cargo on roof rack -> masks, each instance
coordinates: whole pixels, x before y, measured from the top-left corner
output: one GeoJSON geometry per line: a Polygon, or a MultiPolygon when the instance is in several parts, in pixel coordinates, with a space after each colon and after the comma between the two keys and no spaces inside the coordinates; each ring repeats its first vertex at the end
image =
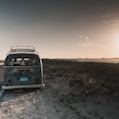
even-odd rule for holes
{"type": "Polygon", "coordinates": [[[29,53],[32,54],[30,53],[34,54],[38,54],[38,53],[35,49],[35,47],[31,46],[11,46],[10,50],[7,54],[7,55],[11,54],[22,53],[29,53]]]}

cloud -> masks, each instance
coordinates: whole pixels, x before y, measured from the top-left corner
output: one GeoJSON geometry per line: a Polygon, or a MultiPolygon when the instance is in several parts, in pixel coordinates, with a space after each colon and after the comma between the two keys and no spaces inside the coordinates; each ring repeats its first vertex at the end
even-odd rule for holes
{"type": "Polygon", "coordinates": [[[76,45],[76,46],[83,47],[92,47],[93,45],[92,41],[89,39],[89,37],[81,35],[79,36],[79,40],[77,44],[76,45]]]}
{"type": "Polygon", "coordinates": [[[92,41],[87,38],[89,37],[85,37],[84,40],[81,40],[77,42],[79,43],[75,44],[80,47],[92,47],[93,46],[93,42],[92,41]]]}
{"type": "Polygon", "coordinates": [[[83,38],[82,34],[81,36],[80,34],[80,38],[83,38]]]}
{"type": "Polygon", "coordinates": [[[85,37],[85,40],[88,40],[89,38],[90,37],[85,37]]]}
{"type": "Polygon", "coordinates": [[[109,19],[111,20],[107,20],[103,21],[104,23],[114,25],[112,24],[116,25],[117,24],[118,26],[119,22],[119,19],[109,19]]]}
{"type": "Polygon", "coordinates": [[[94,45],[91,43],[78,43],[77,46],[82,47],[92,47],[94,45]]]}
{"type": "Polygon", "coordinates": [[[96,48],[105,48],[105,46],[103,44],[97,43],[95,45],[96,48]]]}
{"type": "Polygon", "coordinates": [[[101,17],[106,18],[113,18],[111,17],[115,18],[118,18],[119,17],[119,13],[115,13],[111,14],[106,14],[101,17]]]}
{"type": "Polygon", "coordinates": [[[104,48],[105,47],[102,43],[92,40],[87,37],[83,37],[86,39],[82,40],[79,40],[77,44],[76,45],[77,47],[90,48],[104,48]]]}
{"type": "Polygon", "coordinates": [[[103,23],[111,25],[119,25],[119,14],[115,13],[116,14],[107,14],[101,17],[103,17],[103,23]]]}
{"type": "Polygon", "coordinates": [[[80,34],[79,39],[84,41],[89,39],[89,37],[81,35],[80,34]]]}

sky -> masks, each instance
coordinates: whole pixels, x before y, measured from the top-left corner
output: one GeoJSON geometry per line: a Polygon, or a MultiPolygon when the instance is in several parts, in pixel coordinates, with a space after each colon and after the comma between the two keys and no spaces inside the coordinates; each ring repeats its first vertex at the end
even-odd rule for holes
{"type": "Polygon", "coordinates": [[[7,53],[11,46],[34,46],[39,53],[42,58],[103,58],[101,57],[110,58],[119,57],[119,0],[0,0],[0,59],[4,59],[7,53]]]}

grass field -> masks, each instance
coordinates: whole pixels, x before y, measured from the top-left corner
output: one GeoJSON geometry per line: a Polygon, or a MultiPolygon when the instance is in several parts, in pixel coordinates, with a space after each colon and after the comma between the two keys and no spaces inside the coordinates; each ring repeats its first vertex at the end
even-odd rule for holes
{"type": "Polygon", "coordinates": [[[43,60],[44,72],[44,77],[46,85],[46,89],[51,94],[53,98],[59,105],[69,109],[74,112],[76,116],[82,119],[118,119],[119,115],[118,113],[119,105],[119,63],[114,63],[94,62],[81,62],[74,60],[61,60],[55,59],[53,60],[45,59],[43,60]]]}
{"type": "Polygon", "coordinates": [[[107,93],[114,94],[114,95],[118,93],[119,89],[119,63],[113,64],[115,63],[108,63],[90,62],[77,62],[70,60],[49,60],[45,59],[47,60],[43,60],[44,68],[44,73],[48,74],[50,76],[54,79],[54,77],[60,77],[65,78],[62,80],[68,80],[70,84],[71,85],[75,85],[74,81],[75,82],[80,85],[80,83],[86,86],[90,86],[96,89],[101,89],[99,90],[107,91],[107,93]]]}

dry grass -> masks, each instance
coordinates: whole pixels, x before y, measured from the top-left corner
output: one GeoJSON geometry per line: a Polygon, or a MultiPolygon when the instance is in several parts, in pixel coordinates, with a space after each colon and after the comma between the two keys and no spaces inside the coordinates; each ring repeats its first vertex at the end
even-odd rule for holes
{"type": "Polygon", "coordinates": [[[106,93],[117,95],[117,94],[119,91],[119,64],[108,63],[104,63],[88,62],[74,62],[70,60],[50,60],[46,59],[48,60],[43,60],[44,69],[44,73],[48,75],[50,77],[55,81],[58,79],[55,77],[62,77],[62,80],[68,80],[69,82],[69,86],[72,86],[70,87],[77,85],[83,85],[86,87],[91,87],[94,89],[99,89],[105,92],[106,93]]]}

